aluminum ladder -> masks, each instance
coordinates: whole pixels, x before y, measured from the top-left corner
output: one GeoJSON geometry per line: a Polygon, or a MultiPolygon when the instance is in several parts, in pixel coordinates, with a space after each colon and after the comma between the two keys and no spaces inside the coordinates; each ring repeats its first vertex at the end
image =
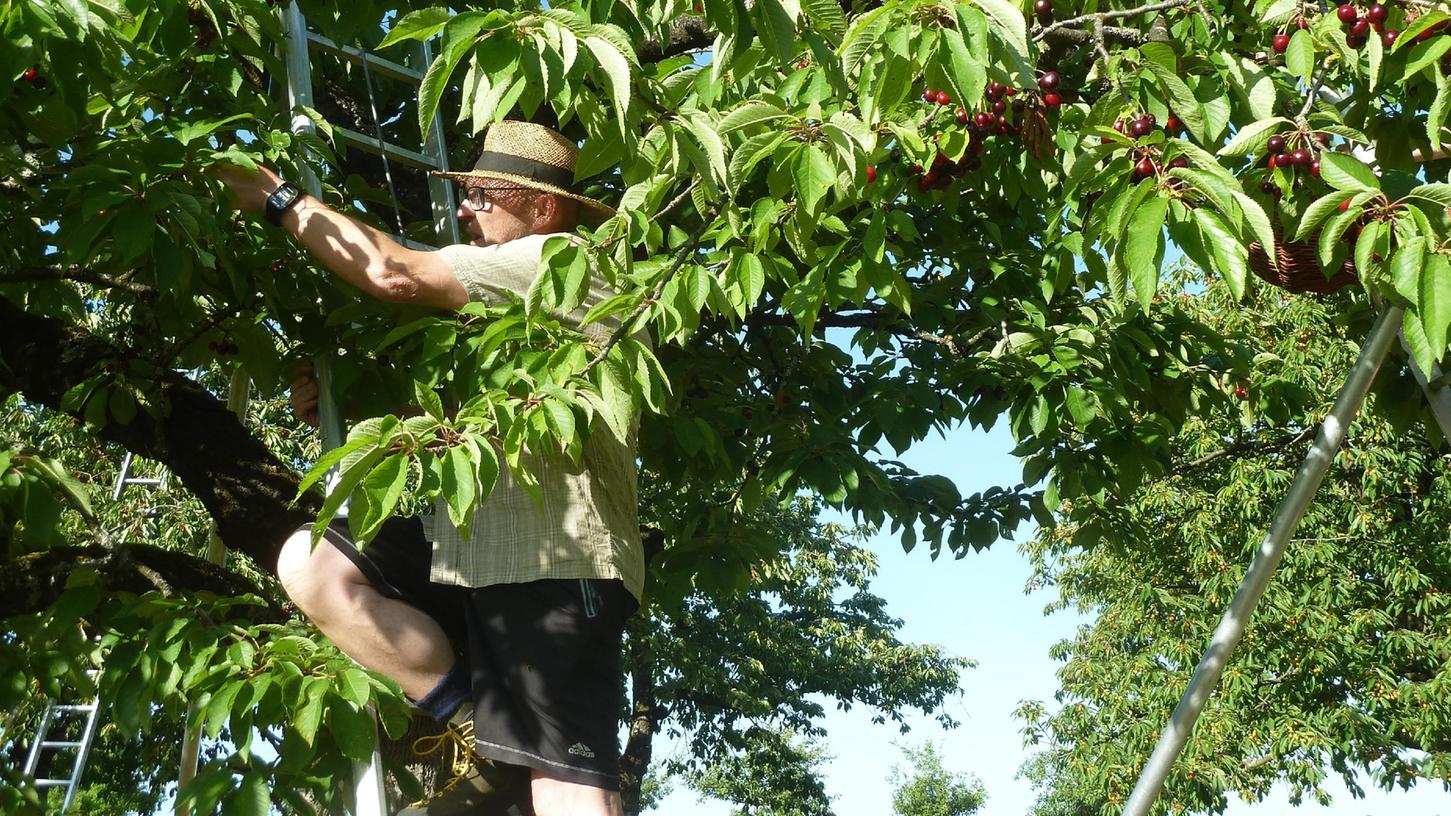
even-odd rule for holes
{"type": "MultiPolygon", "coordinates": [[[[379,155],[391,190],[391,160],[424,170],[448,171],[442,115],[437,111],[425,137],[423,153],[384,141],[372,92],[372,72],[420,87],[425,73],[350,46],[340,44],[308,30],[306,19],[295,1],[282,10],[285,37],[285,60],[289,111],[298,111],[299,107],[314,108],[311,59],[313,49],[361,65],[369,94],[370,111],[376,128],[373,137],[334,124],[333,133],[350,147],[379,155]]],[[[385,816],[388,812],[381,753],[376,747],[370,762],[354,761],[355,787],[354,816],[385,816]]],[[[324,451],[341,445],[346,439],[344,420],[330,395],[332,382],[329,360],[323,356],[314,361],[320,393],[319,424],[324,451]]],[[[453,184],[447,180],[430,176],[428,181],[435,234],[440,245],[461,242],[454,213],[456,206],[453,184]]],[[[315,124],[301,112],[294,113],[291,124],[292,132],[315,133],[315,124]]],[[[320,180],[308,172],[298,185],[316,198],[321,198],[320,180]]],[[[425,41],[415,46],[419,65],[428,66],[434,57],[431,45],[425,41]]],[[[407,245],[421,250],[435,247],[418,245],[397,233],[395,237],[407,245]]],[[[327,481],[329,491],[335,484],[336,470],[327,481]]],[[[339,513],[346,514],[346,504],[339,513]]]]}
{"type": "MultiPolygon", "coordinates": [[[[47,700],[23,769],[24,774],[34,779],[35,785],[43,792],[52,788],[64,788],[65,794],[59,813],[64,813],[73,803],[97,729],[100,707],[99,695],[95,695],[88,704],[63,704],[47,700]],[[34,778],[42,756],[48,751],[68,751],[75,752],[69,777],[58,777],[34,778]],[[47,740],[52,724],[68,716],[83,715],[85,719],[80,740],[47,740]]],[[[87,672],[93,679],[97,676],[94,669],[87,672]]]]}

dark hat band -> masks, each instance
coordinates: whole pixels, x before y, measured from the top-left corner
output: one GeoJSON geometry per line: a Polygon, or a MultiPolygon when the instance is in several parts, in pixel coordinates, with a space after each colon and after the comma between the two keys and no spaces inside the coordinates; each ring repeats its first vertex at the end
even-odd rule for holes
{"type": "Polygon", "coordinates": [[[506,174],[526,178],[567,190],[572,186],[574,171],[524,157],[493,151],[483,151],[475,165],[474,170],[506,174]]]}

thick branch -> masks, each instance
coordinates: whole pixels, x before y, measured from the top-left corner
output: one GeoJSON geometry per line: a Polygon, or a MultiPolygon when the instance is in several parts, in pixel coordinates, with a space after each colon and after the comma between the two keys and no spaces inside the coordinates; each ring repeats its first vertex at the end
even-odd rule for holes
{"type": "Polygon", "coordinates": [[[1293,445],[1311,438],[1316,432],[1319,426],[1311,426],[1297,433],[1284,435],[1268,442],[1242,441],[1211,452],[1173,468],[1173,474],[1180,474],[1197,469],[1218,459],[1229,456],[1257,454],[1293,445]]]}
{"type": "Polygon", "coordinates": [[[687,16],[676,17],[669,23],[667,36],[665,40],[648,39],[638,45],[636,52],[640,63],[654,63],[684,53],[709,48],[713,44],[714,34],[706,25],[705,18],[699,15],[687,16]]]}
{"type": "Polygon", "coordinates": [[[156,294],[154,289],[120,278],[116,278],[89,270],[76,267],[63,268],[51,267],[24,267],[0,272],[0,285],[14,283],[53,280],[66,280],[90,284],[106,288],[117,289],[141,296],[152,296],[156,294]]]}
{"type": "Polygon", "coordinates": [[[629,736],[620,760],[621,788],[624,809],[626,816],[638,816],[641,807],[640,796],[642,783],[652,758],[652,741],[657,727],[656,692],[653,674],[653,656],[648,636],[635,631],[632,635],[629,648],[632,710],[629,725],[629,736]]]}
{"type": "MultiPolygon", "coordinates": [[[[219,534],[229,548],[248,554],[266,571],[273,571],[282,542],[292,531],[312,518],[319,503],[312,497],[304,497],[297,507],[288,507],[299,483],[296,474],[270,454],[260,439],[252,436],[223,403],[196,383],[168,369],[148,391],[160,398],[161,414],[158,418],[142,410],[125,426],[112,421],[100,429],[99,437],[167,466],[202,503],[218,525],[219,534]]],[[[118,350],[104,340],[61,320],[31,315],[0,296],[0,388],[22,393],[30,402],[60,411],[63,396],[73,387],[94,375],[104,361],[118,357],[118,350]]]]}
{"type": "MultiPolygon", "coordinates": [[[[65,591],[67,578],[79,569],[94,570],[108,591],[142,593],[154,590],[207,591],[226,596],[261,594],[258,588],[239,574],[195,556],[148,545],[123,545],[113,548],[96,545],[58,547],[21,557],[9,563],[0,574],[0,620],[46,608],[55,602],[65,591]]],[[[248,617],[257,622],[280,622],[288,617],[281,608],[253,606],[248,617]]]]}

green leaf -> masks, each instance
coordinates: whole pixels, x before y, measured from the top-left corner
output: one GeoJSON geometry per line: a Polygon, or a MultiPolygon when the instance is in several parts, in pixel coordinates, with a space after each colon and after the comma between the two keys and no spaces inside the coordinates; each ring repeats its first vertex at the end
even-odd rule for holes
{"type": "Polygon", "coordinates": [[[456,445],[445,452],[441,477],[441,488],[450,520],[455,528],[466,536],[471,527],[472,513],[477,495],[477,468],[473,457],[474,449],[467,445],[456,445]]]}
{"type": "Polygon", "coordinates": [[[490,19],[491,12],[476,12],[463,13],[452,17],[443,28],[444,35],[441,50],[430,65],[419,87],[418,108],[419,133],[427,135],[443,93],[455,69],[490,19]]]}
{"type": "Polygon", "coordinates": [[[1402,336],[1412,357],[1423,372],[1430,372],[1436,364],[1439,356],[1437,350],[1434,350],[1428,339],[1419,314],[1414,310],[1410,310],[1405,313],[1404,322],[1402,328],[1402,336]]]}
{"type": "Polygon", "coordinates": [[[1307,82],[1311,79],[1315,65],[1315,56],[1313,42],[1313,38],[1309,29],[1299,29],[1293,35],[1284,56],[1286,68],[1292,73],[1307,82]]]}
{"type": "Polygon", "coordinates": [[[402,454],[392,454],[382,461],[362,480],[360,487],[368,498],[361,514],[355,509],[350,512],[349,523],[356,542],[361,546],[365,546],[381,526],[392,514],[405,487],[411,458],[402,454]]]}
{"type": "Polygon", "coordinates": [[[1241,300],[1246,292],[1248,252],[1219,214],[1206,211],[1203,207],[1192,210],[1194,218],[1204,235],[1203,244],[1209,248],[1216,271],[1226,280],[1236,300],[1241,300]]]}
{"type": "Polygon", "coordinates": [[[1317,199],[1306,209],[1304,214],[1293,238],[1294,241],[1301,241],[1310,236],[1313,232],[1331,213],[1336,211],[1349,197],[1343,191],[1334,191],[1317,199]]]}
{"type": "Polygon", "coordinates": [[[687,129],[695,138],[709,160],[709,167],[720,187],[728,189],[729,183],[724,143],[709,118],[702,112],[694,111],[682,117],[687,129]]]}
{"type": "Polygon", "coordinates": [[[1277,265],[1276,241],[1269,217],[1258,203],[1243,192],[1236,191],[1231,193],[1239,206],[1254,236],[1262,245],[1271,261],[1272,265],[1277,265]]]}
{"type": "Polygon", "coordinates": [[[1422,272],[1425,262],[1426,238],[1419,236],[1408,241],[1396,252],[1391,261],[1390,268],[1391,281],[1395,291],[1411,303],[1419,301],[1422,272]]]}
{"type": "Polygon", "coordinates": [[[1006,0],[971,0],[974,4],[982,8],[996,25],[1006,44],[1025,60],[1028,58],[1027,27],[1022,11],[1017,5],[1006,0]]]}
{"type": "Polygon", "coordinates": [[[1379,181],[1371,169],[1358,159],[1349,155],[1324,150],[1320,155],[1322,179],[1334,189],[1356,191],[1379,189],[1379,181]]]}
{"type": "Polygon", "coordinates": [[[395,20],[386,37],[373,50],[380,50],[403,40],[427,40],[440,31],[455,16],[450,9],[442,7],[433,7],[410,12],[395,20]]]}
{"type": "Polygon", "coordinates": [[[1318,257],[1322,267],[1330,268],[1342,237],[1350,224],[1360,217],[1360,212],[1353,208],[1344,212],[1339,213],[1331,218],[1322,230],[1318,243],[1318,257]]]}
{"type": "Polygon", "coordinates": [[[1283,117],[1275,116],[1251,123],[1240,128],[1231,141],[1218,151],[1218,156],[1243,156],[1262,152],[1270,136],[1274,135],[1276,128],[1281,125],[1294,125],[1291,121],[1283,117]]]}
{"type": "Polygon", "coordinates": [[[878,42],[889,29],[893,20],[892,8],[886,6],[879,6],[856,17],[842,43],[841,50],[842,70],[849,79],[855,79],[861,70],[863,62],[873,53],[878,42]]]}
{"type": "Polygon", "coordinates": [[[816,212],[817,206],[835,182],[836,176],[835,168],[830,159],[818,145],[813,143],[807,145],[797,153],[792,167],[798,200],[807,212],[812,213],[816,212]]]}
{"type": "Polygon", "coordinates": [[[794,56],[796,44],[796,21],[800,13],[799,0],[756,0],[753,9],[761,42],[777,61],[784,62],[794,56]]]}
{"type": "Polygon", "coordinates": [[[222,805],[222,816],[268,816],[271,804],[267,779],[259,772],[249,772],[243,776],[237,787],[225,796],[222,805]]]}
{"type": "Polygon", "coordinates": [[[1417,310],[1434,358],[1440,360],[1446,350],[1448,325],[1451,325],[1451,267],[1447,261],[1447,256],[1437,253],[1426,254],[1419,277],[1417,310]]]}
{"type": "Polygon", "coordinates": [[[362,480],[387,453],[383,448],[377,446],[352,462],[341,474],[338,482],[326,498],[311,531],[314,542],[318,541],[329,524],[343,504],[362,480]]]}
{"type": "Polygon", "coordinates": [[[943,29],[939,45],[939,58],[945,67],[945,73],[951,88],[953,98],[970,112],[981,100],[987,79],[984,65],[971,54],[960,29],[943,29]]]}
{"type": "Polygon", "coordinates": [[[345,757],[358,761],[366,761],[370,759],[376,745],[377,733],[376,725],[368,710],[357,707],[340,697],[333,697],[328,707],[328,724],[335,743],[345,757]]]}
{"type": "Polygon", "coordinates": [[[597,64],[605,73],[609,81],[609,94],[614,106],[618,123],[623,132],[627,127],[627,112],[631,96],[631,85],[632,77],[630,64],[623,52],[610,41],[600,36],[585,37],[583,42],[594,58],[597,64]]]}
{"type": "Polygon", "coordinates": [[[417,381],[413,381],[416,403],[430,416],[439,421],[443,421],[445,417],[441,398],[433,389],[417,381]]]}
{"type": "Polygon", "coordinates": [[[1168,205],[1167,199],[1155,194],[1138,207],[1128,219],[1121,253],[1126,272],[1141,306],[1146,312],[1149,308],[1152,298],[1156,293],[1159,279],[1159,267],[1156,261],[1162,251],[1163,241],[1162,233],[1168,205]]]}
{"type": "Polygon", "coordinates": [[[823,31],[839,39],[847,31],[847,19],[838,0],[802,0],[802,6],[810,19],[823,31]]]}
{"type": "Polygon", "coordinates": [[[716,132],[723,135],[745,128],[786,117],[788,113],[772,103],[757,100],[748,102],[732,110],[719,120],[715,127],[716,132]]]}
{"type": "MultiPolygon", "coordinates": [[[[1414,188],[1406,194],[1408,197],[1426,200],[1447,208],[1451,208],[1451,184],[1443,183],[1429,183],[1414,188]]],[[[1451,40],[1451,36],[1446,39],[1451,40]]]]}
{"type": "Polygon", "coordinates": [[[1205,141],[1204,129],[1205,125],[1201,107],[1188,85],[1175,73],[1156,62],[1143,63],[1153,75],[1170,102],[1175,113],[1189,132],[1200,142],[1205,141]]]}
{"type": "Polygon", "coordinates": [[[1427,134],[1432,151],[1440,151],[1442,143],[1442,133],[1451,111],[1451,79],[1442,73],[1437,79],[1437,93],[1429,109],[1427,119],[1427,134]]]}

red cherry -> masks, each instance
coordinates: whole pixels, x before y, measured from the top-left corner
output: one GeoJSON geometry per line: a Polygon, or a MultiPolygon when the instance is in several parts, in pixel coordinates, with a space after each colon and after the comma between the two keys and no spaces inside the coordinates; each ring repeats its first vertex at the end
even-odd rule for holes
{"type": "Polygon", "coordinates": [[[1389,15],[1387,6],[1377,3],[1369,8],[1365,16],[1368,21],[1372,23],[1385,23],[1389,15]]]}
{"type": "Polygon", "coordinates": [[[1349,24],[1354,22],[1359,15],[1358,11],[1354,5],[1349,3],[1346,3],[1339,6],[1337,10],[1337,17],[1342,23],[1349,24]]]}
{"type": "Polygon", "coordinates": [[[1279,135],[1272,135],[1267,142],[1266,148],[1269,153],[1274,154],[1278,154],[1283,152],[1286,145],[1284,137],[1279,135]]]}
{"type": "Polygon", "coordinates": [[[1385,48],[1391,48],[1399,37],[1400,32],[1394,29],[1386,29],[1382,35],[1382,41],[1385,48]]]}
{"type": "Polygon", "coordinates": [[[924,90],[922,97],[925,102],[935,102],[936,98],[936,91],[929,88],[924,90]]]}
{"type": "Polygon", "coordinates": [[[1317,160],[1313,160],[1310,165],[1310,173],[1312,177],[1319,178],[1321,174],[1321,163],[1317,160]]]}
{"type": "Polygon", "coordinates": [[[1015,96],[1018,92],[1017,88],[1009,87],[1004,87],[1004,94],[1009,97],[1015,96]]]}
{"type": "Polygon", "coordinates": [[[1289,156],[1292,164],[1301,166],[1308,165],[1311,161],[1311,156],[1309,150],[1302,148],[1294,150],[1289,156]]]}
{"type": "Polygon", "coordinates": [[[1148,158],[1143,158],[1135,165],[1134,172],[1136,178],[1145,178],[1157,174],[1158,168],[1152,159],[1148,158]]]}
{"type": "Polygon", "coordinates": [[[999,99],[992,104],[992,111],[994,114],[1001,115],[1006,113],[1007,107],[1006,101],[999,99]]]}
{"type": "Polygon", "coordinates": [[[1295,25],[1298,30],[1305,30],[1309,28],[1309,22],[1303,17],[1301,17],[1296,20],[1295,25]]]}
{"type": "Polygon", "coordinates": [[[1176,133],[1182,130],[1182,124],[1172,112],[1167,118],[1164,126],[1164,130],[1171,135],[1176,133]]]}
{"type": "Polygon", "coordinates": [[[1360,50],[1367,44],[1367,37],[1363,36],[1348,35],[1346,40],[1348,46],[1355,50],[1360,50]]]}
{"type": "Polygon", "coordinates": [[[1034,9],[1036,15],[1040,23],[1046,24],[1051,23],[1053,16],[1053,7],[1052,0],[1035,0],[1034,9]]]}
{"type": "Polygon", "coordinates": [[[1317,132],[1315,135],[1315,139],[1324,147],[1328,147],[1330,143],[1330,135],[1325,132],[1317,132]]]}
{"type": "Polygon", "coordinates": [[[1248,390],[1242,386],[1236,386],[1233,392],[1236,398],[1243,399],[1247,398],[1249,394],[1248,390]]]}
{"type": "Polygon", "coordinates": [[[877,179],[878,173],[874,166],[867,165],[866,170],[866,176],[868,184],[875,182],[877,179]]]}
{"type": "Polygon", "coordinates": [[[1350,25],[1348,39],[1352,37],[1357,38],[1366,38],[1370,33],[1370,24],[1366,18],[1360,18],[1350,25]]]}
{"type": "Polygon", "coordinates": [[[40,79],[40,73],[36,67],[28,67],[22,74],[22,79],[27,82],[34,84],[40,79]]]}
{"type": "Polygon", "coordinates": [[[1044,104],[1049,108],[1056,108],[1062,105],[1062,98],[1057,92],[1049,92],[1043,95],[1044,104]]]}
{"type": "Polygon", "coordinates": [[[1006,86],[996,81],[991,81],[986,90],[987,97],[992,100],[996,100],[1002,97],[1007,90],[1006,86]]]}
{"type": "Polygon", "coordinates": [[[1048,71],[1038,78],[1038,86],[1044,91],[1051,91],[1058,88],[1060,81],[1060,77],[1055,71],[1048,71]]]}
{"type": "Polygon", "coordinates": [[[1189,166],[1189,162],[1185,156],[1178,156],[1171,161],[1168,166],[1170,169],[1179,168],[1185,168],[1189,166]]]}
{"type": "Polygon", "coordinates": [[[1125,124],[1124,120],[1120,118],[1115,121],[1113,125],[1113,129],[1121,134],[1126,134],[1125,124]]]}
{"type": "Polygon", "coordinates": [[[1353,197],[1345,199],[1338,207],[1339,212],[1344,212],[1348,210],[1353,200],[1353,197]]]}
{"type": "Polygon", "coordinates": [[[956,110],[955,117],[958,123],[962,125],[966,125],[970,119],[968,112],[963,108],[960,107],[956,110]]]}
{"type": "Polygon", "coordinates": [[[1129,127],[1129,134],[1135,138],[1141,138],[1148,135],[1154,128],[1153,124],[1146,116],[1133,121],[1129,127]]]}
{"type": "Polygon", "coordinates": [[[1279,55],[1285,52],[1290,42],[1290,36],[1286,34],[1275,34],[1272,39],[1272,50],[1279,55]]]}
{"type": "Polygon", "coordinates": [[[921,164],[917,163],[913,163],[910,167],[911,172],[916,175],[923,175],[924,170],[921,164]]]}
{"type": "Polygon", "coordinates": [[[696,14],[703,13],[704,9],[702,3],[695,3],[693,7],[696,14]]]}
{"type": "Polygon", "coordinates": [[[950,95],[945,91],[938,90],[935,95],[935,100],[938,105],[945,106],[951,103],[950,95]]]}

